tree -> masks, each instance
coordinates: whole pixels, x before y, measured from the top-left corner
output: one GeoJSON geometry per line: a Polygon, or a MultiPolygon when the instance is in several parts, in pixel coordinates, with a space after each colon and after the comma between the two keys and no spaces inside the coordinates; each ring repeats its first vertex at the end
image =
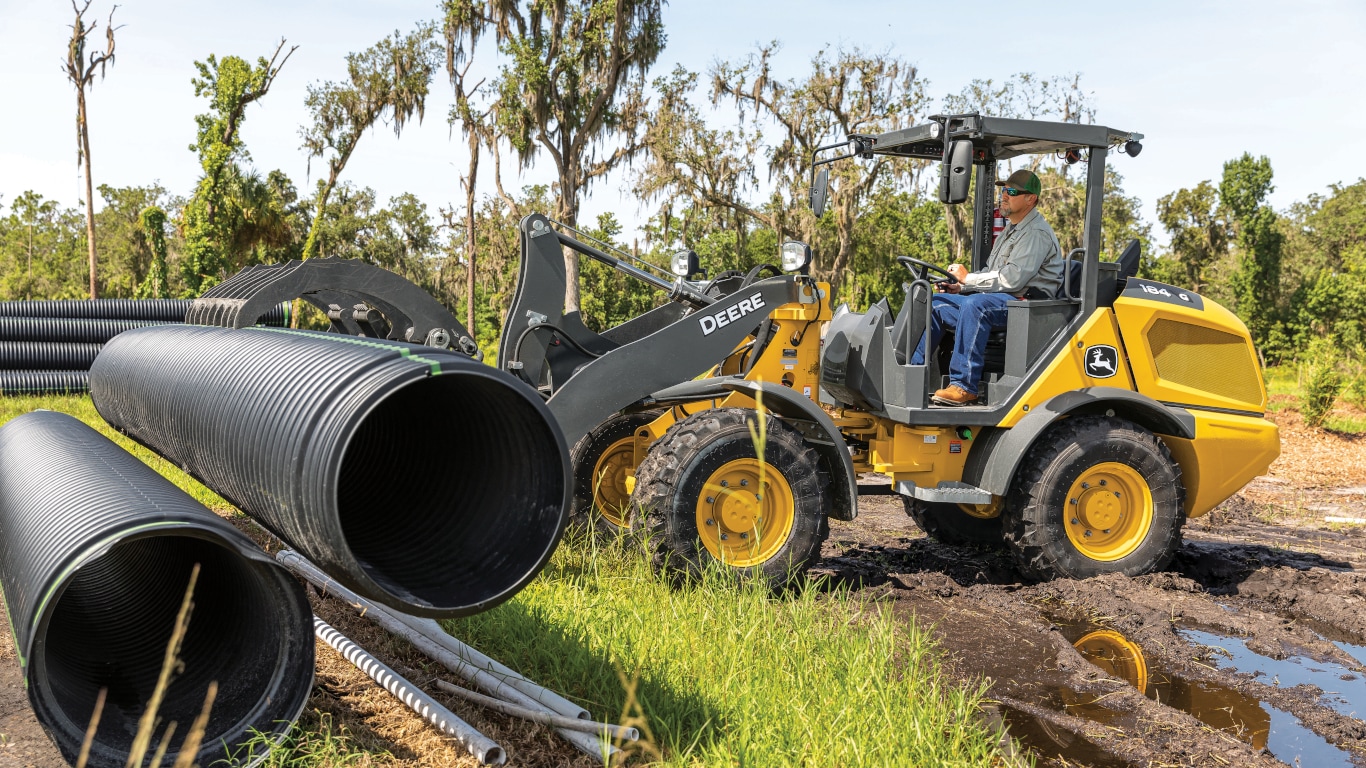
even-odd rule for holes
{"type": "Polygon", "coordinates": [[[153,205],[145,208],[139,213],[139,225],[152,253],[152,257],[146,277],[137,287],[136,298],[167,298],[169,294],[167,260],[167,248],[165,234],[165,224],[167,216],[164,210],[153,205]]]}
{"type": "Polygon", "coordinates": [[[142,187],[113,187],[101,184],[97,189],[104,206],[95,216],[101,240],[101,254],[102,294],[107,297],[128,298],[136,295],[150,268],[154,255],[145,230],[140,223],[141,212],[150,206],[161,206],[166,203],[167,191],[158,184],[142,187]]]}
{"type": "Polygon", "coordinates": [[[397,137],[414,113],[421,122],[438,50],[433,40],[434,27],[424,23],[406,37],[395,32],[367,50],[347,55],[348,81],[328,82],[309,87],[306,101],[313,123],[300,131],[310,158],[326,159],[328,176],[318,181],[315,199],[315,215],[303,252],[304,260],[319,254],[318,238],[329,197],[363,134],[386,115],[397,137]]]}
{"type": "Polygon", "coordinates": [[[74,208],[64,209],[33,191],[26,191],[14,200],[9,215],[0,219],[0,298],[5,300],[72,299],[88,295],[86,225],[82,212],[74,208]]]}
{"type": "Polygon", "coordinates": [[[1255,159],[1247,152],[1239,158],[1225,163],[1223,175],[1219,188],[1220,198],[1233,219],[1238,249],[1238,266],[1230,280],[1237,312],[1247,325],[1255,343],[1260,347],[1266,344],[1277,321],[1280,290],[1281,254],[1283,239],[1276,212],[1265,202],[1273,188],[1273,173],[1269,159],[1264,156],[1255,159]]]}
{"type": "Polygon", "coordinates": [[[1219,206],[1219,192],[1210,181],[1203,181],[1192,189],[1181,189],[1160,198],[1157,204],[1158,220],[1169,234],[1171,251],[1184,267],[1186,286],[1197,292],[1203,292],[1205,287],[1204,270],[1225,254],[1229,244],[1229,227],[1219,206]]]}
{"type": "MultiPolygon", "coordinates": [[[[493,29],[506,59],[495,82],[494,118],[498,129],[516,151],[523,168],[531,166],[542,150],[551,157],[556,169],[558,194],[555,217],[577,227],[580,196],[592,183],[642,151],[639,133],[648,104],[644,92],[646,70],[655,62],[665,43],[660,0],[508,0],[485,4],[477,0],[453,0],[447,4],[449,22],[458,30],[493,29]]],[[[576,311],[579,307],[577,255],[566,252],[566,310],[576,311]]]]}
{"type": "Polygon", "coordinates": [[[107,66],[114,64],[116,27],[112,26],[112,15],[117,6],[111,9],[105,30],[107,46],[103,54],[91,51],[87,61],[86,54],[87,38],[97,30],[98,22],[86,24],[84,17],[92,0],[79,7],[73,2],[75,16],[65,64],[66,75],[76,88],[77,98],[77,120],[78,164],[84,166],[87,240],[89,263],[89,299],[97,299],[97,256],[95,235],[90,147],[88,131],[88,113],[86,101],[86,89],[92,85],[97,68],[102,80],[107,66]]]}
{"type": "MultiPolygon", "coordinates": [[[[856,134],[867,135],[916,124],[927,102],[917,69],[891,54],[870,54],[858,49],[839,49],[832,55],[823,49],[811,61],[811,74],[802,80],[782,81],[773,79],[769,63],[779,46],[771,42],[741,64],[718,63],[712,70],[713,103],[729,98],[743,110],[751,107],[755,118],[765,114],[780,126],[780,139],[769,152],[769,175],[791,196],[789,201],[797,210],[789,214],[805,225],[799,225],[809,243],[816,229],[796,191],[806,188],[815,147],[856,134]]],[[[830,215],[834,218],[836,241],[833,259],[815,265],[817,275],[831,282],[835,293],[853,254],[855,224],[860,207],[884,174],[910,174],[918,165],[881,154],[870,158],[831,166],[830,215]]],[[[794,228],[785,214],[774,229],[785,233],[794,228]]]]}
{"type": "Polygon", "coordinates": [[[180,266],[186,293],[193,298],[222,280],[233,233],[219,214],[225,203],[229,186],[226,182],[237,171],[236,161],[249,157],[238,134],[247,106],[265,96],[282,68],[298,46],[292,47],[280,58],[286,42],[282,39],[270,60],[259,57],[255,66],[236,56],[226,56],[220,62],[213,54],[204,62],[194,62],[200,76],[192,80],[196,95],[210,99],[210,112],[196,116],[197,139],[190,149],[198,154],[204,174],[183,211],[185,239],[185,253],[180,266]]]}

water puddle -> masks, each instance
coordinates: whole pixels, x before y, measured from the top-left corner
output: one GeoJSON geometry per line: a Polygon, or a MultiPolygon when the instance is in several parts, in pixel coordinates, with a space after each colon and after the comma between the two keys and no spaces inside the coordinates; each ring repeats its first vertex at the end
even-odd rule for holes
{"type": "Polygon", "coordinates": [[[1061,758],[1070,763],[1077,763],[1095,768],[1128,768],[1128,761],[1116,758],[1083,736],[1055,727],[1046,721],[1021,710],[1001,705],[1000,710],[1010,735],[1025,747],[1043,758],[1061,758]]]}
{"type": "MultiPolygon", "coordinates": [[[[1213,661],[1220,668],[1250,674],[1265,683],[1283,688],[1303,684],[1315,685],[1324,691],[1321,702],[1344,716],[1357,718],[1362,703],[1366,701],[1366,678],[1341,664],[1329,661],[1317,661],[1301,655],[1292,655],[1284,660],[1275,660],[1250,650],[1244,640],[1194,629],[1183,628],[1176,631],[1188,642],[1216,649],[1213,661]]],[[[1353,651],[1343,647],[1344,651],[1355,657],[1353,651]]],[[[1358,647],[1354,653],[1362,653],[1366,650],[1358,647]]],[[[1335,643],[1341,647],[1349,644],[1335,643]]]]}
{"type": "MultiPolygon", "coordinates": [[[[1114,629],[1089,623],[1062,623],[1055,620],[1063,634],[1084,658],[1110,675],[1125,680],[1154,701],[1188,713],[1210,727],[1238,738],[1256,749],[1267,749],[1278,759],[1290,765],[1318,766],[1351,768],[1352,763],[1347,752],[1329,743],[1299,722],[1297,718],[1233,688],[1208,681],[1187,679],[1162,668],[1146,657],[1138,645],[1114,629]]],[[[1104,722],[1108,719],[1098,709],[1109,712],[1096,697],[1083,697],[1073,691],[1063,697],[1069,713],[1104,722]]],[[[1198,633],[1198,637],[1187,636],[1192,642],[1224,648],[1221,636],[1191,630],[1179,630],[1184,634],[1188,632],[1198,633]]],[[[1337,680],[1338,690],[1344,685],[1366,685],[1360,677],[1347,672],[1354,680],[1337,680]]],[[[1245,653],[1257,656],[1234,640],[1241,659],[1245,653]]],[[[1364,701],[1354,690],[1344,695],[1364,701]]],[[[1273,660],[1256,657],[1273,665],[1273,660]]],[[[1366,656],[1366,648],[1358,648],[1366,656]]]]}

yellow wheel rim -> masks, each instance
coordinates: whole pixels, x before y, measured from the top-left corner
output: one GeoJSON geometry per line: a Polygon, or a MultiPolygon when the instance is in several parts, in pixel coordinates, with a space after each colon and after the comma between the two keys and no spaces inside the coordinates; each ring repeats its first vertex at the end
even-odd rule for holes
{"type": "Polygon", "coordinates": [[[1126,680],[1141,693],[1146,693],[1148,673],[1144,656],[1140,648],[1117,631],[1106,629],[1091,632],[1080,639],[1073,645],[1087,660],[1113,676],[1126,680]]]}
{"type": "Polygon", "coordinates": [[[1114,561],[1129,555],[1141,545],[1151,531],[1154,509],[1151,490],[1142,475],[1128,465],[1116,462],[1106,462],[1090,467],[1079,476],[1069,489],[1063,513],[1067,537],[1081,553],[1096,561],[1114,561]]]}
{"type": "Polygon", "coordinates": [[[593,473],[593,503],[604,519],[621,528],[627,525],[629,504],[631,495],[630,482],[634,468],[634,437],[630,436],[610,444],[597,460],[593,473]]]}
{"type": "Polygon", "coordinates": [[[959,503],[958,506],[962,511],[971,516],[981,519],[991,519],[999,517],[1002,510],[1004,498],[1000,496],[993,495],[991,503],[985,504],[975,504],[959,503]]]}
{"type": "Polygon", "coordinates": [[[720,467],[707,479],[696,505],[696,519],[700,540],[711,555],[729,565],[744,567],[762,563],[773,557],[790,537],[795,517],[795,503],[790,484],[777,469],[754,458],[743,458],[730,461],[720,467]]]}

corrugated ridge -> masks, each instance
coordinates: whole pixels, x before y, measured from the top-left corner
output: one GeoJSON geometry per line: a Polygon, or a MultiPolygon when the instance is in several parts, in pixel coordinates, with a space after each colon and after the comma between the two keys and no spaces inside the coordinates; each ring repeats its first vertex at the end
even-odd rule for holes
{"type": "Polygon", "coordinates": [[[88,370],[99,351],[101,343],[22,341],[0,341],[0,369],[9,370],[88,370]]]}
{"type": "MultiPolygon", "coordinates": [[[[93,300],[52,300],[8,301],[0,302],[0,317],[26,317],[104,319],[180,322],[184,322],[192,302],[188,299],[97,299],[93,300]]],[[[260,322],[269,325],[283,325],[286,308],[282,305],[270,311],[260,322]]]]}
{"type": "Polygon", "coordinates": [[[79,393],[89,391],[88,372],[83,370],[0,370],[0,393],[7,396],[20,395],[32,395],[56,393],[79,393]]]}

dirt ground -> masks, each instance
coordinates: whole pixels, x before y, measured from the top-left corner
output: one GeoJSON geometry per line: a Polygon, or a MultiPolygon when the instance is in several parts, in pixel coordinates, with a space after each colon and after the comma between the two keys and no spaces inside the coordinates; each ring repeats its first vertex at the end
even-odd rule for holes
{"type": "MultiPolygon", "coordinates": [[[[1021,582],[1002,551],[945,547],[918,533],[896,497],[871,493],[861,497],[858,521],[835,524],[817,571],[873,595],[895,611],[931,625],[958,678],[991,681],[987,722],[1004,722],[1015,739],[1010,748],[1032,751],[1048,766],[1366,766],[1366,525],[1326,523],[1324,517],[1366,518],[1366,439],[1304,429],[1294,412],[1282,412],[1283,457],[1269,471],[1211,514],[1188,524],[1183,545],[1171,570],[1134,579],[1118,576],[1037,584],[1021,582]]],[[[315,687],[302,726],[345,733],[352,745],[391,753],[392,757],[353,765],[457,766],[475,763],[321,643],[315,687]]],[[[0,766],[58,767],[64,764],[31,715],[6,625],[0,624],[0,766]]],[[[593,766],[601,763],[576,752],[546,728],[523,724],[450,698],[446,706],[509,749],[509,764],[528,766],[593,766]]],[[[336,602],[313,596],[318,614],[425,689],[437,672],[426,659],[336,602]]]]}

